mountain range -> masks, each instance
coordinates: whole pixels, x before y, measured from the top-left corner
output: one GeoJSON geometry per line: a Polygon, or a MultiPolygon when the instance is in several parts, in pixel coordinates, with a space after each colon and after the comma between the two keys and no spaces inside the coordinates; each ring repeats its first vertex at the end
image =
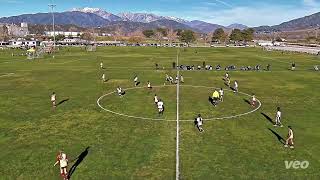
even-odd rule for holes
{"type": "Polygon", "coordinates": [[[270,26],[265,26],[255,27],[256,31],[260,32],[265,31],[263,32],[280,31],[290,31],[306,29],[315,28],[320,28],[320,12],[314,14],[300,18],[296,19],[286,22],[282,23],[278,25],[270,26]]]}
{"type": "MultiPolygon", "coordinates": [[[[228,26],[224,26],[197,20],[190,21],[175,17],[161,16],[149,13],[133,13],[129,12],[116,14],[113,14],[99,8],[90,8],[75,8],[69,11],[57,13],[55,13],[55,21],[57,25],[73,25],[86,28],[98,27],[111,29],[120,28],[124,32],[129,33],[137,30],[141,30],[161,28],[184,29],[188,29],[202,33],[208,33],[212,32],[218,28],[222,28],[226,30],[237,29],[244,29],[249,28],[245,25],[235,23],[228,26]]],[[[255,27],[255,30],[259,32],[282,31],[287,31],[320,26],[320,12],[315,14],[273,26],[265,26],[255,27]]],[[[36,14],[26,14],[15,16],[0,18],[0,23],[13,23],[18,24],[22,22],[26,22],[30,24],[43,25],[47,25],[52,23],[52,17],[51,13],[38,13],[36,14]]]]}
{"type": "MultiPolygon", "coordinates": [[[[230,29],[231,28],[196,20],[192,21],[185,20],[180,18],[167,16],[161,16],[149,13],[133,13],[129,12],[116,14],[113,14],[99,8],[87,8],[75,8],[69,11],[57,13],[54,13],[55,17],[55,23],[58,25],[75,25],[81,27],[89,28],[94,27],[105,27],[110,29],[121,28],[123,32],[129,33],[137,30],[141,30],[161,28],[184,29],[189,29],[198,32],[203,33],[207,33],[212,32],[218,28],[230,29]]],[[[26,14],[15,16],[8,17],[4,17],[0,18],[0,23],[11,23],[18,24],[22,22],[26,22],[30,24],[43,25],[47,25],[52,23],[52,13],[37,13],[35,14],[26,14]]],[[[231,27],[243,29],[247,28],[247,26],[239,24],[236,24],[231,27]]]]}

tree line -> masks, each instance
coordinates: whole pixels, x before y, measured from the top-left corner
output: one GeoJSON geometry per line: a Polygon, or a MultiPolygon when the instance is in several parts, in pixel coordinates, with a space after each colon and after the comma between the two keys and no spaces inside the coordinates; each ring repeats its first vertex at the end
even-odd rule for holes
{"type": "MultiPolygon", "coordinates": [[[[212,37],[210,42],[225,43],[228,41],[230,41],[234,43],[241,42],[248,42],[253,40],[254,36],[254,32],[255,32],[253,28],[249,28],[244,30],[237,29],[233,29],[230,33],[226,32],[223,28],[217,28],[210,36],[212,37]]],[[[157,28],[159,29],[151,30],[145,30],[141,33],[147,38],[152,38],[156,39],[160,41],[163,37],[168,37],[168,41],[172,41],[172,37],[178,39],[182,42],[184,42],[188,44],[195,41],[196,39],[196,33],[191,30],[181,30],[183,29],[172,30],[161,28],[157,28]]]]}
{"type": "Polygon", "coordinates": [[[253,40],[254,38],[254,32],[255,32],[253,28],[244,29],[244,30],[237,29],[233,29],[230,34],[226,33],[223,28],[217,28],[213,33],[212,38],[212,42],[222,43],[226,43],[229,40],[233,42],[233,43],[242,42],[248,42],[253,40]]]}
{"type": "Polygon", "coordinates": [[[196,36],[194,31],[190,30],[186,30],[178,29],[174,30],[172,29],[158,28],[154,30],[145,30],[141,33],[147,38],[153,38],[161,42],[161,39],[162,41],[163,37],[167,37],[168,41],[172,42],[178,39],[182,42],[184,42],[188,44],[195,41],[196,40],[196,36]]]}

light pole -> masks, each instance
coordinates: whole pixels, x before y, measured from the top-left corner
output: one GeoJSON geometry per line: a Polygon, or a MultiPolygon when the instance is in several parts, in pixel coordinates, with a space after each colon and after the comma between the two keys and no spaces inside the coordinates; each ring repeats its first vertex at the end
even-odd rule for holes
{"type": "Polygon", "coordinates": [[[51,7],[52,19],[52,23],[53,33],[53,37],[54,41],[53,39],[54,43],[53,41],[54,45],[53,43],[54,49],[55,52],[56,43],[55,30],[55,20],[54,13],[54,9],[56,6],[57,5],[53,4],[53,0],[52,0],[52,4],[47,5],[49,6],[50,9],[51,7]]]}

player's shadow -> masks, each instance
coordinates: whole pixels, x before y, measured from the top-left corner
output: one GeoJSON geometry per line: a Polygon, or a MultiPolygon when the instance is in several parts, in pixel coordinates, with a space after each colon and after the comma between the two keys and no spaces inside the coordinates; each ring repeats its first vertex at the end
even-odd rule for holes
{"type": "Polygon", "coordinates": [[[73,160],[77,160],[72,166],[69,171],[69,175],[68,176],[69,180],[71,179],[71,177],[75,171],[77,167],[78,167],[88,154],[89,152],[89,148],[91,147],[87,147],[76,159],[73,160]]]}
{"type": "Polygon", "coordinates": [[[280,143],[284,145],[285,143],[285,139],[281,137],[278,133],[269,128],[268,128],[277,138],[280,143]]]}
{"type": "Polygon", "coordinates": [[[262,115],[272,124],[274,124],[273,120],[267,115],[266,114],[262,112],[261,115],[262,115]]]}
{"type": "Polygon", "coordinates": [[[231,87],[230,88],[232,91],[236,91],[235,88],[231,87]]]}
{"type": "Polygon", "coordinates": [[[213,98],[209,96],[208,101],[213,105],[215,105],[213,98]]]}
{"type": "Polygon", "coordinates": [[[104,83],[106,83],[111,80],[109,79],[107,79],[102,82],[104,83]]]}
{"type": "Polygon", "coordinates": [[[68,97],[67,99],[65,99],[59,102],[56,106],[62,105],[64,103],[70,100],[69,99],[68,97]]]}
{"type": "Polygon", "coordinates": [[[247,104],[251,105],[251,102],[249,100],[245,99],[243,99],[247,104]]]}

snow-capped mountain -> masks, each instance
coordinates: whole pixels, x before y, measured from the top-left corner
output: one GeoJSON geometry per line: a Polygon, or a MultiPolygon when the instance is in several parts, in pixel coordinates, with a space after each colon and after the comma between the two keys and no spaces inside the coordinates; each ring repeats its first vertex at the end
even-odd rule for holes
{"type": "Polygon", "coordinates": [[[165,19],[172,20],[183,24],[187,24],[191,21],[188,21],[184,19],[171,16],[166,16],[165,19]]]}
{"type": "Polygon", "coordinates": [[[189,21],[179,18],[170,16],[161,16],[150,13],[132,13],[130,12],[120,13],[117,15],[110,13],[104,10],[99,8],[94,8],[86,7],[84,8],[74,8],[71,10],[72,12],[76,11],[79,12],[96,14],[97,15],[112,22],[113,21],[126,21],[137,22],[148,23],[159,20],[172,20],[180,23],[185,24],[189,23],[189,21]]]}
{"type": "Polygon", "coordinates": [[[140,22],[144,23],[148,23],[159,20],[165,19],[164,17],[153,14],[143,13],[135,13],[128,12],[124,13],[119,13],[118,16],[120,17],[125,21],[140,22]]]}
{"type": "Polygon", "coordinates": [[[123,20],[128,21],[136,22],[149,23],[154,21],[163,20],[171,20],[184,24],[188,23],[189,21],[180,18],[169,16],[161,16],[150,13],[134,13],[129,12],[125,13],[120,13],[117,15],[123,18],[123,20]]]}
{"type": "MultiPolygon", "coordinates": [[[[214,24],[201,21],[190,21],[183,19],[175,17],[169,16],[163,16],[150,13],[119,13],[118,15],[105,11],[104,9],[96,8],[84,7],[86,8],[74,8],[69,11],[57,13],[55,13],[56,24],[63,25],[75,25],[81,27],[106,27],[111,28],[115,27],[119,28],[120,27],[124,29],[128,32],[136,31],[138,29],[143,30],[160,28],[177,29],[190,29],[194,31],[205,33],[209,33],[220,27],[222,28],[229,29],[229,28],[214,24]]],[[[51,13],[38,13],[36,14],[25,14],[17,16],[7,17],[0,18],[0,22],[9,23],[14,23],[18,24],[22,22],[26,22],[31,24],[42,25],[46,25],[51,23],[51,13]]],[[[235,24],[230,27],[237,27],[244,28],[244,26],[240,26],[239,24],[235,24]]]]}
{"type": "Polygon", "coordinates": [[[70,11],[76,11],[86,13],[90,13],[95,14],[101,17],[110,21],[120,21],[124,20],[120,17],[106,11],[102,9],[98,8],[92,8],[87,7],[83,8],[74,8],[70,11]]]}

